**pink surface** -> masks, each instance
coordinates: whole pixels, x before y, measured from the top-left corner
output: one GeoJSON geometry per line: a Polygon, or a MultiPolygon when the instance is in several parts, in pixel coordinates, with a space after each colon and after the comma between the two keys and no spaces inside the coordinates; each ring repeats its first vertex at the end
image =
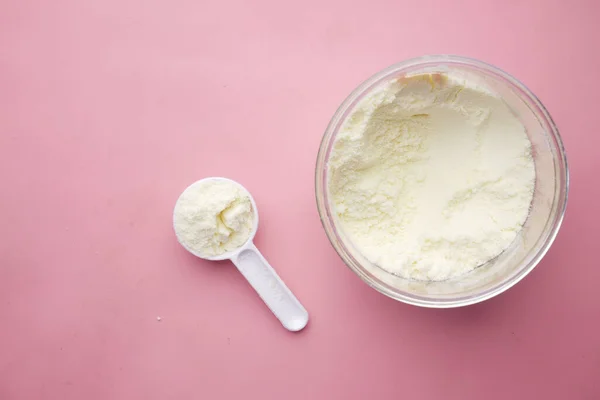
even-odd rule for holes
{"type": "Polygon", "coordinates": [[[598,195],[600,103],[597,75],[600,3],[596,1],[344,1],[262,2],[102,0],[3,0],[0,9],[0,399],[382,399],[600,399],[600,270],[597,264],[598,195]],[[571,166],[572,188],[567,218],[553,248],[531,276],[505,294],[486,303],[458,310],[425,310],[398,303],[370,289],[346,268],[331,248],[319,223],[313,192],[314,163],[321,136],[336,107],[360,81],[391,63],[426,53],[458,53],[494,63],[524,81],[547,105],[563,134],[571,166]],[[262,215],[257,244],[312,315],[308,329],[297,335],[285,331],[231,265],[206,263],[187,254],[176,242],[171,227],[172,208],[179,193],[191,182],[215,174],[238,180],[252,191],[262,215]]]}

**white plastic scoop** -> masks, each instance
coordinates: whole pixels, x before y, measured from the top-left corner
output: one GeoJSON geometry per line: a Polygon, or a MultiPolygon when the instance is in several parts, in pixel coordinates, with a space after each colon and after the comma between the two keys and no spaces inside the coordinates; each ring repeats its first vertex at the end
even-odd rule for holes
{"type": "Polygon", "coordinates": [[[224,178],[207,178],[193,183],[190,187],[201,184],[209,180],[220,180],[232,183],[239,187],[250,199],[253,209],[254,222],[252,232],[245,244],[234,250],[215,257],[205,257],[192,250],[178,237],[180,244],[191,253],[200,258],[213,261],[230,259],[286,329],[290,331],[300,331],[307,325],[309,317],[306,310],[281,279],[255,246],[253,240],[257,231],[259,222],[257,206],[249,191],[237,182],[224,178]]]}

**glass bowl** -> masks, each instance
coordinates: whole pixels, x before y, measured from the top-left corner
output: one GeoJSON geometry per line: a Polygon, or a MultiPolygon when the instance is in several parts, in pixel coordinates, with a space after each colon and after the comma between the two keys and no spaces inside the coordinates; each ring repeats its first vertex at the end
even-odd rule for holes
{"type": "Polygon", "coordinates": [[[363,83],[350,94],[337,110],[328,126],[319,149],[316,168],[316,195],[318,209],[323,226],[332,245],[347,266],[369,285],[383,294],[400,301],[419,306],[437,308],[459,307],[477,303],[493,297],[505,291],[523,279],[541,260],[555,239],[563,219],[567,201],[569,183],[568,168],[564,147],[557,128],[548,112],[532,92],[516,79],[496,67],[477,60],[457,56],[433,55],[413,59],[398,63],[376,74],[363,83]],[[392,274],[371,263],[357,251],[349,240],[345,238],[343,230],[338,223],[328,196],[328,160],[337,134],[342,124],[358,102],[374,88],[391,79],[421,73],[446,73],[451,72],[460,73],[497,93],[519,118],[525,127],[531,143],[536,172],[535,189],[529,215],[519,235],[502,254],[463,276],[445,281],[419,281],[409,280],[392,274]]]}

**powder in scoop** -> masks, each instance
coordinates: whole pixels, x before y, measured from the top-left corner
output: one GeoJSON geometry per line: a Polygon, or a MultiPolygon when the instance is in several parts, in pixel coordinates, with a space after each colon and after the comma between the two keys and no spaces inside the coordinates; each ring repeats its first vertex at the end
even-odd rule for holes
{"type": "Polygon", "coordinates": [[[192,185],[183,192],[177,201],[174,212],[174,224],[175,232],[180,242],[187,248],[198,255],[204,257],[215,257],[236,249],[240,247],[248,241],[253,230],[254,212],[251,200],[245,191],[235,183],[224,180],[205,180],[192,185]]]}

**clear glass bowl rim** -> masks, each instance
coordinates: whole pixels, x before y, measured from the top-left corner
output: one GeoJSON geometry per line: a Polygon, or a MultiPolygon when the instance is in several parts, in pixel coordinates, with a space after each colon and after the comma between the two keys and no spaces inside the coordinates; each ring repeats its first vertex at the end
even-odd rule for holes
{"type": "Polygon", "coordinates": [[[451,308],[467,306],[481,302],[501,294],[515,285],[531,272],[546,254],[554,241],[562,224],[567,206],[569,189],[569,170],[565,148],[557,127],[544,105],[526,86],[514,77],[495,66],[476,59],[454,55],[439,54],[421,56],[396,63],[376,73],[354,89],[338,108],[329,123],[321,141],[317,158],[315,177],[315,191],[318,210],[322,225],[331,244],[344,263],[367,284],[384,295],[399,301],[421,307],[438,308],[451,308]],[[341,238],[335,233],[334,223],[325,193],[324,178],[326,171],[326,158],[331,142],[331,138],[344,115],[357,99],[375,84],[390,76],[398,75],[401,71],[419,67],[436,66],[441,64],[470,66],[477,68],[506,81],[518,88],[530,104],[534,105],[549,129],[548,133],[555,142],[558,153],[554,160],[561,164],[560,172],[559,195],[554,200],[552,207],[554,211],[554,221],[550,221],[551,227],[545,242],[528,264],[519,266],[513,274],[491,289],[474,295],[441,300],[412,294],[398,290],[393,290],[380,283],[365,272],[363,267],[350,256],[344,249],[341,238]]]}

